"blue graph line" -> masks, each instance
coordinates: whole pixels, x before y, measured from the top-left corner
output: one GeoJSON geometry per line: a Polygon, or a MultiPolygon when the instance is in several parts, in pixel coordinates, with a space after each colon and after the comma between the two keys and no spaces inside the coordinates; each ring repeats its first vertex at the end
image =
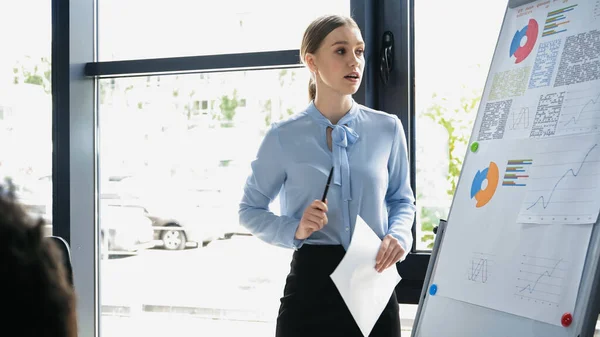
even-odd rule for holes
{"type": "Polygon", "coordinates": [[[587,153],[583,159],[580,166],[577,170],[577,172],[575,172],[571,169],[567,170],[563,175],[556,183],[553,188],[548,198],[547,202],[545,202],[545,200],[543,196],[541,196],[530,206],[526,209],[528,210],[537,205],[537,204],[541,199],[543,208],[546,209],[551,200],[552,196],[556,189],[559,183],[566,177],[569,172],[575,177],[577,177],[580,172],[582,167],[590,153],[598,144],[594,144],[591,148],[587,153]]]}
{"type": "Polygon", "coordinates": [[[562,261],[562,259],[560,259],[553,267],[551,272],[545,271],[541,274],[535,282],[533,286],[533,287],[529,284],[518,291],[521,292],[522,292],[528,288],[529,288],[529,293],[532,293],[535,289],[538,283],[541,279],[541,278],[545,276],[552,277],[552,275],[555,271],[557,267],[562,261]]]}

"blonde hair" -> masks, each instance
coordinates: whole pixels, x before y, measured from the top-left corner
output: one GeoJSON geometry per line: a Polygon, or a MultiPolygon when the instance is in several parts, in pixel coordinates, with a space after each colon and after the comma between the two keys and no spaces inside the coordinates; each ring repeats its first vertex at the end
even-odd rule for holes
{"type": "MultiPolygon", "coordinates": [[[[318,18],[311,22],[305,31],[303,37],[300,49],[300,57],[303,64],[304,62],[306,54],[312,54],[317,52],[326,36],[334,30],[339,27],[346,25],[354,28],[358,28],[358,24],[350,17],[339,15],[326,15],[318,18]]],[[[315,100],[316,95],[316,86],[315,79],[311,76],[308,86],[309,101],[315,100]]]]}

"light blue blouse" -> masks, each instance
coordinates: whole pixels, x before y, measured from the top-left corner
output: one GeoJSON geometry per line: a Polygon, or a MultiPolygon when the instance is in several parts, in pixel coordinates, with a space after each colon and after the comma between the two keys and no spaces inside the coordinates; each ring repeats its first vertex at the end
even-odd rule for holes
{"type": "Polygon", "coordinates": [[[402,124],[396,116],[368,108],[354,102],[351,108],[335,126],[311,102],[305,110],[271,126],[265,137],[251,166],[252,171],[246,182],[239,210],[240,223],[261,240],[282,247],[297,249],[304,244],[336,244],[348,249],[357,215],[361,216],[380,238],[391,233],[408,252],[411,248],[413,240],[411,230],[415,214],[414,196],[410,184],[406,139],[402,124]],[[321,198],[332,165],[334,169],[332,182],[328,194],[328,224],[305,240],[295,240],[295,234],[304,211],[314,200],[321,198]],[[269,209],[269,204],[279,194],[282,215],[275,215],[269,209]],[[328,149],[326,132],[327,126],[332,128],[332,151],[328,149]]]}

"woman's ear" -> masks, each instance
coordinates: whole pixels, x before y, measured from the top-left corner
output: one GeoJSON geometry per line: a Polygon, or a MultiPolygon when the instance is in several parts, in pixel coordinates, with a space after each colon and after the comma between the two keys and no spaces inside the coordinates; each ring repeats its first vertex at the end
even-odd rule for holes
{"type": "Polygon", "coordinates": [[[306,53],[305,58],[304,60],[311,73],[316,74],[317,72],[316,57],[315,55],[310,53],[306,53]]]}

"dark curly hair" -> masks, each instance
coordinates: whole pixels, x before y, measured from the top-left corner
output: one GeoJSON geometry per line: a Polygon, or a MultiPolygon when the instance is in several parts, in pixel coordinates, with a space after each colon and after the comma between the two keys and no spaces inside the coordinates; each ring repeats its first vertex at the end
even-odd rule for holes
{"type": "Polygon", "coordinates": [[[0,288],[3,293],[1,297],[5,312],[2,316],[3,325],[2,329],[6,331],[14,331],[11,335],[27,337],[69,337],[78,335],[75,309],[75,297],[73,288],[68,280],[66,269],[62,262],[61,252],[52,241],[45,239],[43,235],[44,220],[30,218],[15,196],[13,185],[8,179],[4,185],[0,184],[0,288]]]}

